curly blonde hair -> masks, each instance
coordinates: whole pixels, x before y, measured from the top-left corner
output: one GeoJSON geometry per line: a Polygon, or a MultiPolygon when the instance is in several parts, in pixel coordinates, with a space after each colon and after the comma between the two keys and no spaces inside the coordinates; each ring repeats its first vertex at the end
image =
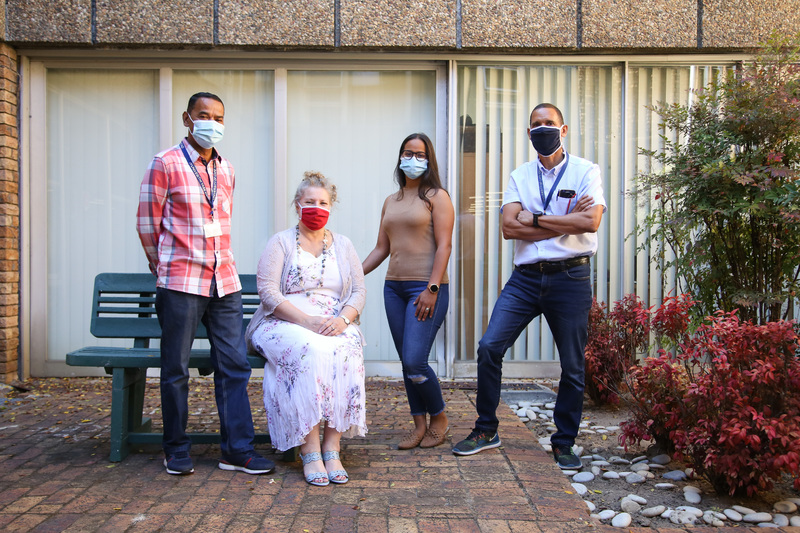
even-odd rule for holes
{"type": "Polygon", "coordinates": [[[317,171],[306,171],[303,178],[297,188],[292,204],[297,204],[306,190],[311,187],[317,187],[325,189],[329,193],[331,205],[337,201],[337,188],[332,182],[321,173],[317,171]]]}

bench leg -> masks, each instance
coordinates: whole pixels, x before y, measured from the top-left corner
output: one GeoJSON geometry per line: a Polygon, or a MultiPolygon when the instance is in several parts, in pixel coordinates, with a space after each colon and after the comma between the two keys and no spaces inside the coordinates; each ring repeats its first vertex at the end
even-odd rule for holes
{"type": "Polygon", "coordinates": [[[143,419],[142,413],[143,409],[146,369],[140,368],[114,368],[112,376],[112,404],[110,446],[111,444],[110,459],[113,463],[121,461],[128,455],[130,448],[129,433],[134,432],[148,432],[151,424],[150,419],[143,419]]]}

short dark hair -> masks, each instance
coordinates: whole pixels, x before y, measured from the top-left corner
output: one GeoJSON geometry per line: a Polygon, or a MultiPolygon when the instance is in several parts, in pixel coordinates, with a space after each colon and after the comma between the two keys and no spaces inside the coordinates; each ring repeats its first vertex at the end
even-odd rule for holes
{"type": "Polygon", "coordinates": [[[187,109],[187,113],[191,113],[197,101],[202,98],[206,98],[211,99],[217,101],[224,106],[224,104],[219,96],[209,92],[198,92],[191,96],[188,102],[187,109]]]}
{"type": "Polygon", "coordinates": [[[529,126],[531,121],[533,113],[538,110],[544,108],[555,110],[558,116],[562,126],[564,125],[564,121],[562,113],[558,107],[550,103],[540,103],[533,109],[529,118],[529,126]]]}

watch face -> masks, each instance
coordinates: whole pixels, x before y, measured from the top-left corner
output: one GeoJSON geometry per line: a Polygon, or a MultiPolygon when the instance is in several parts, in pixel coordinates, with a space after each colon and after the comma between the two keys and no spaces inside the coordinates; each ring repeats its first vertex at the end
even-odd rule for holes
{"type": "Polygon", "coordinates": [[[439,286],[434,284],[431,284],[429,287],[430,292],[433,293],[437,293],[439,290],[439,286]]]}

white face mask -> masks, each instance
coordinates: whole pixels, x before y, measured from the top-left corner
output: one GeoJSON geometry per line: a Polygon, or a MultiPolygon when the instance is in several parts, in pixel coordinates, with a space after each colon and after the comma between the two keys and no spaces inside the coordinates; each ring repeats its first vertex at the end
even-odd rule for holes
{"type": "Polygon", "coordinates": [[[224,133],[224,125],[212,120],[194,120],[189,116],[190,121],[194,124],[194,129],[191,134],[197,144],[206,149],[210,149],[222,140],[224,133]]]}
{"type": "Polygon", "coordinates": [[[417,179],[428,169],[428,162],[419,160],[414,157],[406,159],[402,157],[399,167],[409,179],[417,179]]]}

